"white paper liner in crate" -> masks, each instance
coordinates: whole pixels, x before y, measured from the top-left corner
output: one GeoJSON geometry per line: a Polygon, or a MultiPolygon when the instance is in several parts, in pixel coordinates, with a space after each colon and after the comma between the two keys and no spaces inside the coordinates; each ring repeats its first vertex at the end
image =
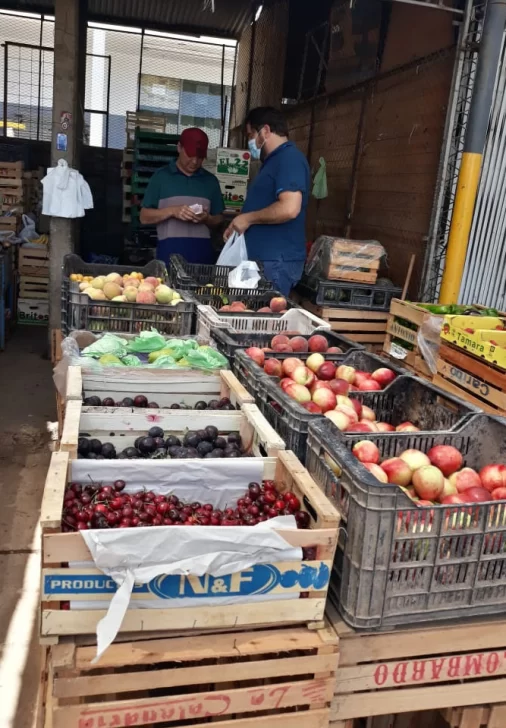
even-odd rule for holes
{"type": "Polygon", "coordinates": [[[242,314],[235,316],[228,315],[223,317],[212,307],[208,305],[197,305],[198,323],[197,336],[208,337],[212,328],[230,328],[237,332],[262,333],[277,333],[285,331],[291,331],[306,335],[310,335],[318,329],[330,330],[330,324],[324,320],[303,309],[292,309],[282,316],[278,317],[269,317],[256,314],[249,316],[242,314]]]}
{"type": "MultiPolygon", "coordinates": [[[[91,553],[96,567],[116,582],[118,589],[111,600],[107,614],[97,625],[97,661],[115,638],[129,605],[134,583],[147,583],[159,576],[171,575],[220,576],[243,571],[257,564],[297,561],[302,560],[302,549],[289,546],[274,528],[297,528],[294,516],[283,516],[251,527],[169,526],[141,529],[101,529],[80,532],[91,553]]],[[[181,461],[148,462],[132,461],[122,466],[121,475],[127,482],[126,492],[132,492],[147,485],[156,493],[176,493],[186,501],[199,500],[223,508],[235,502],[245,490],[249,482],[261,482],[265,463],[259,458],[248,458],[243,460],[224,462],[202,462],[188,460],[181,469],[181,461]]],[[[111,482],[119,476],[117,463],[101,463],[96,466],[77,460],[72,463],[72,480],[84,483],[89,481],[91,472],[93,481],[111,482]]],[[[200,598],[199,605],[216,604],[216,599],[200,598]]]]}

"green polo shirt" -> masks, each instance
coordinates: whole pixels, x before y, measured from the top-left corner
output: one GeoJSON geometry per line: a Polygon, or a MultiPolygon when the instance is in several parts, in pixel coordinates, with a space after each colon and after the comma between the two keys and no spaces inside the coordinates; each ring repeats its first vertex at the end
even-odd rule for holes
{"type": "MultiPolygon", "coordinates": [[[[143,208],[157,209],[174,206],[199,204],[211,215],[218,215],[224,212],[224,205],[219,182],[215,175],[202,168],[190,176],[183,174],[178,168],[174,159],[167,165],[159,169],[152,177],[145,192],[143,203],[143,208]]],[[[206,225],[186,222],[171,218],[161,223],[157,226],[158,241],[164,241],[172,239],[210,239],[210,230],[206,225]]]]}

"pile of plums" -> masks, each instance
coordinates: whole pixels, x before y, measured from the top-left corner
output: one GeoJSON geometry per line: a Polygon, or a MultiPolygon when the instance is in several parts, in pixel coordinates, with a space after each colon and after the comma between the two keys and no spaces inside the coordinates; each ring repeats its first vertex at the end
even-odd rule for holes
{"type": "Polygon", "coordinates": [[[157,409],[212,410],[219,410],[223,411],[236,409],[228,397],[224,397],[220,399],[212,399],[207,402],[203,400],[196,402],[193,406],[182,403],[174,403],[169,406],[160,407],[155,401],[149,402],[147,397],[143,395],[137,395],[134,397],[126,397],[120,401],[116,401],[111,397],[106,397],[103,399],[97,396],[86,397],[82,402],[87,406],[91,406],[96,407],[100,406],[109,407],[129,407],[157,409]]]}

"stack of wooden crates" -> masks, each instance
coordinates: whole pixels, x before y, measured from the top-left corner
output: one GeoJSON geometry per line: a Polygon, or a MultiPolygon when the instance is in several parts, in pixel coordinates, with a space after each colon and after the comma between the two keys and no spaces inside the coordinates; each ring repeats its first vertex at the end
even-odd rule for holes
{"type": "Polygon", "coordinates": [[[18,259],[19,293],[17,312],[17,321],[21,324],[30,324],[47,325],[49,318],[48,293],[49,283],[49,250],[47,246],[29,247],[24,245],[19,247],[18,259]]]}
{"type": "Polygon", "coordinates": [[[19,161],[17,162],[0,162],[0,232],[18,232],[21,224],[21,217],[24,210],[23,201],[23,162],[19,161]]]}

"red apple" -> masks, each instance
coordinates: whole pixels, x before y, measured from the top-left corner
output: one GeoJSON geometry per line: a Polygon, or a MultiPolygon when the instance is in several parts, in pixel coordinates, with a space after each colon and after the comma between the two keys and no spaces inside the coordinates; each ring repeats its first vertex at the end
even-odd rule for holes
{"type": "Polygon", "coordinates": [[[354,409],[353,405],[353,401],[348,397],[344,395],[337,395],[336,400],[337,398],[337,406],[344,405],[346,406],[354,409]]]}
{"type": "Polygon", "coordinates": [[[265,353],[260,348],[256,347],[250,347],[244,351],[254,362],[263,367],[265,359],[265,353]]]}
{"type": "Polygon", "coordinates": [[[320,407],[312,401],[310,402],[306,402],[301,405],[305,408],[305,409],[311,413],[316,414],[323,414],[321,407],[320,407]]]}
{"type": "Polygon", "coordinates": [[[340,411],[336,410],[331,410],[326,412],[324,416],[331,420],[336,427],[341,431],[345,431],[347,427],[351,424],[349,417],[344,413],[340,411]]]}
{"type": "Polygon", "coordinates": [[[383,432],[391,432],[395,431],[395,427],[392,425],[388,423],[382,422],[377,422],[376,424],[378,431],[383,432]]]}
{"type": "Polygon", "coordinates": [[[380,459],[380,453],[378,448],[371,440],[363,440],[358,442],[353,446],[352,451],[355,456],[360,462],[378,464],[380,459]]]}
{"type": "Polygon", "coordinates": [[[352,424],[347,428],[346,432],[355,433],[363,432],[363,433],[367,432],[369,433],[374,432],[378,432],[374,422],[363,420],[352,424]]]}
{"type": "Polygon", "coordinates": [[[290,377],[293,371],[298,367],[303,366],[303,362],[299,359],[294,357],[289,357],[282,362],[282,366],[283,376],[290,377]]]}
{"type": "Polygon", "coordinates": [[[328,348],[326,353],[331,354],[341,354],[343,353],[342,349],[336,346],[334,346],[328,348]]]}
{"type": "Polygon", "coordinates": [[[349,383],[353,383],[355,376],[356,371],[353,367],[345,365],[340,365],[337,369],[336,378],[343,379],[349,383]]]}
{"type": "Polygon", "coordinates": [[[334,461],[326,452],[323,454],[323,458],[328,467],[330,468],[333,473],[339,477],[342,475],[342,470],[335,460],[334,461]]]}
{"type": "Polygon", "coordinates": [[[440,503],[443,498],[452,495],[458,495],[457,488],[449,481],[451,480],[444,478],[444,485],[443,490],[439,497],[440,503]]]}
{"type": "Polygon", "coordinates": [[[437,500],[444,488],[444,476],[440,469],[432,465],[424,465],[416,470],[411,478],[416,492],[421,499],[431,500],[437,500]]]}
{"type": "Polygon", "coordinates": [[[309,387],[315,380],[315,375],[310,369],[303,365],[298,367],[292,372],[291,377],[296,383],[304,386],[309,387]]]}
{"type": "Polygon", "coordinates": [[[308,345],[309,351],[314,352],[326,352],[328,349],[328,344],[327,340],[324,336],[320,335],[314,335],[309,338],[308,345]]]}
{"type": "Polygon", "coordinates": [[[273,297],[270,302],[269,306],[270,306],[272,312],[277,313],[281,313],[286,310],[287,304],[287,300],[283,297],[273,297]]]}
{"type": "Polygon", "coordinates": [[[359,391],[380,391],[382,388],[379,383],[371,379],[367,379],[369,380],[362,381],[358,386],[359,391]]]}
{"type": "Polygon", "coordinates": [[[274,349],[275,346],[279,344],[280,345],[289,345],[290,342],[289,337],[283,334],[277,334],[272,338],[270,346],[274,349]]]}
{"type": "Polygon", "coordinates": [[[264,372],[270,376],[274,376],[281,377],[282,375],[282,367],[281,362],[274,358],[265,360],[264,368],[264,372]]]}
{"type": "Polygon", "coordinates": [[[353,384],[358,387],[363,383],[371,380],[371,376],[369,373],[358,370],[355,373],[355,378],[354,376],[353,384]]]}
{"type": "Polygon", "coordinates": [[[459,495],[468,503],[473,502],[488,502],[494,500],[489,491],[482,487],[473,487],[468,489],[464,492],[459,495]]]}
{"type": "Polygon", "coordinates": [[[450,504],[463,504],[467,502],[459,495],[451,494],[453,495],[447,495],[443,497],[440,499],[440,503],[445,505],[450,504]]]}
{"type": "Polygon", "coordinates": [[[493,501],[494,500],[506,500],[506,487],[501,487],[493,490],[491,496],[493,501]]]}
{"type": "Polygon", "coordinates": [[[331,362],[325,362],[317,369],[316,375],[320,380],[327,381],[334,380],[336,371],[336,366],[331,362]]]}
{"type": "Polygon", "coordinates": [[[316,391],[320,389],[327,389],[328,391],[332,391],[330,387],[330,383],[329,382],[317,380],[309,387],[312,394],[316,391]]]}
{"type": "Polygon", "coordinates": [[[481,469],[479,475],[483,486],[490,492],[491,492],[497,488],[506,487],[506,466],[501,464],[490,464],[481,469]]]}
{"type": "Polygon", "coordinates": [[[280,384],[280,386],[285,392],[287,387],[292,385],[294,383],[292,379],[287,377],[281,379],[280,384]]]}
{"type": "Polygon", "coordinates": [[[474,487],[482,487],[482,483],[480,477],[476,471],[471,468],[465,467],[463,469],[453,473],[449,476],[449,481],[456,489],[457,493],[462,493],[468,489],[474,487]]]}
{"type": "Polygon", "coordinates": [[[296,336],[290,340],[290,345],[294,352],[308,352],[308,343],[306,339],[301,336],[296,336]]]}
{"type": "Polygon", "coordinates": [[[415,432],[419,431],[419,428],[414,425],[410,422],[403,422],[394,429],[398,432],[415,432]]]}
{"type": "Polygon", "coordinates": [[[342,379],[337,378],[329,382],[330,387],[336,395],[341,394],[346,396],[349,392],[350,386],[347,381],[342,379]]]}
{"type": "Polygon", "coordinates": [[[376,421],[376,415],[374,411],[370,408],[364,405],[363,405],[362,409],[362,413],[361,415],[362,419],[373,421],[376,421]]]}
{"type": "Polygon", "coordinates": [[[291,385],[287,386],[285,390],[288,395],[295,400],[300,403],[311,402],[311,394],[308,389],[304,386],[300,384],[296,383],[292,383],[291,385]]]}
{"type": "Polygon", "coordinates": [[[312,396],[313,402],[319,406],[324,413],[330,410],[334,410],[337,404],[336,400],[336,396],[330,389],[320,388],[315,391],[312,396]]]}
{"type": "Polygon", "coordinates": [[[396,374],[391,369],[385,368],[379,368],[372,373],[371,377],[375,380],[384,388],[390,384],[396,378],[396,374]]]}
{"type": "Polygon", "coordinates": [[[307,358],[306,365],[311,370],[316,373],[319,369],[325,362],[324,357],[318,353],[314,353],[307,358]]]}
{"type": "Polygon", "coordinates": [[[406,486],[411,482],[412,472],[408,465],[400,458],[395,457],[385,460],[381,465],[381,467],[387,475],[389,483],[392,483],[397,485],[406,486]]]}
{"type": "Polygon", "coordinates": [[[462,455],[455,447],[446,445],[439,445],[430,449],[427,454],[432,464],[433,465],[440,469],[444,476],[448,477],[458,470],[462,467],[463,459],[462,455]]]}
{"type": "Polygon", "coordinates": [[[358,423],[358,417],[353,407],[350,407],[343,404],[337,404],[336,411],[342,412],[347,415],[351,423],[358,423]]]}
{"type": "Polygon", "coordinates": [[[407,463],[413,472],[417,470],[421,467],[430,465],[430,461],[427,455],[420,451],[415,449],[408,449],[403,452],[399,457],[407,463]]]}
{"type": "Polygon", "coordinates": [[[388,483],[388,478],[386,474],[378,464],[372,463],[363,463],[365,468],[367,468],[376,479],[383,483],[388,483]]]}
{"type": "Polygon", "coordinates": [[[293,351],[292,347],[288,344],[276,344],[273,349],[274,352],[283,353],[292,353],[293,351]]]}
{"type": "Polygon", "coordinates": [[[363,405],[362,404],[359,400],[355,399],[351,399],[353,407],[354,407],[358,417],[361,418],[362,416],[363,405]]]}

